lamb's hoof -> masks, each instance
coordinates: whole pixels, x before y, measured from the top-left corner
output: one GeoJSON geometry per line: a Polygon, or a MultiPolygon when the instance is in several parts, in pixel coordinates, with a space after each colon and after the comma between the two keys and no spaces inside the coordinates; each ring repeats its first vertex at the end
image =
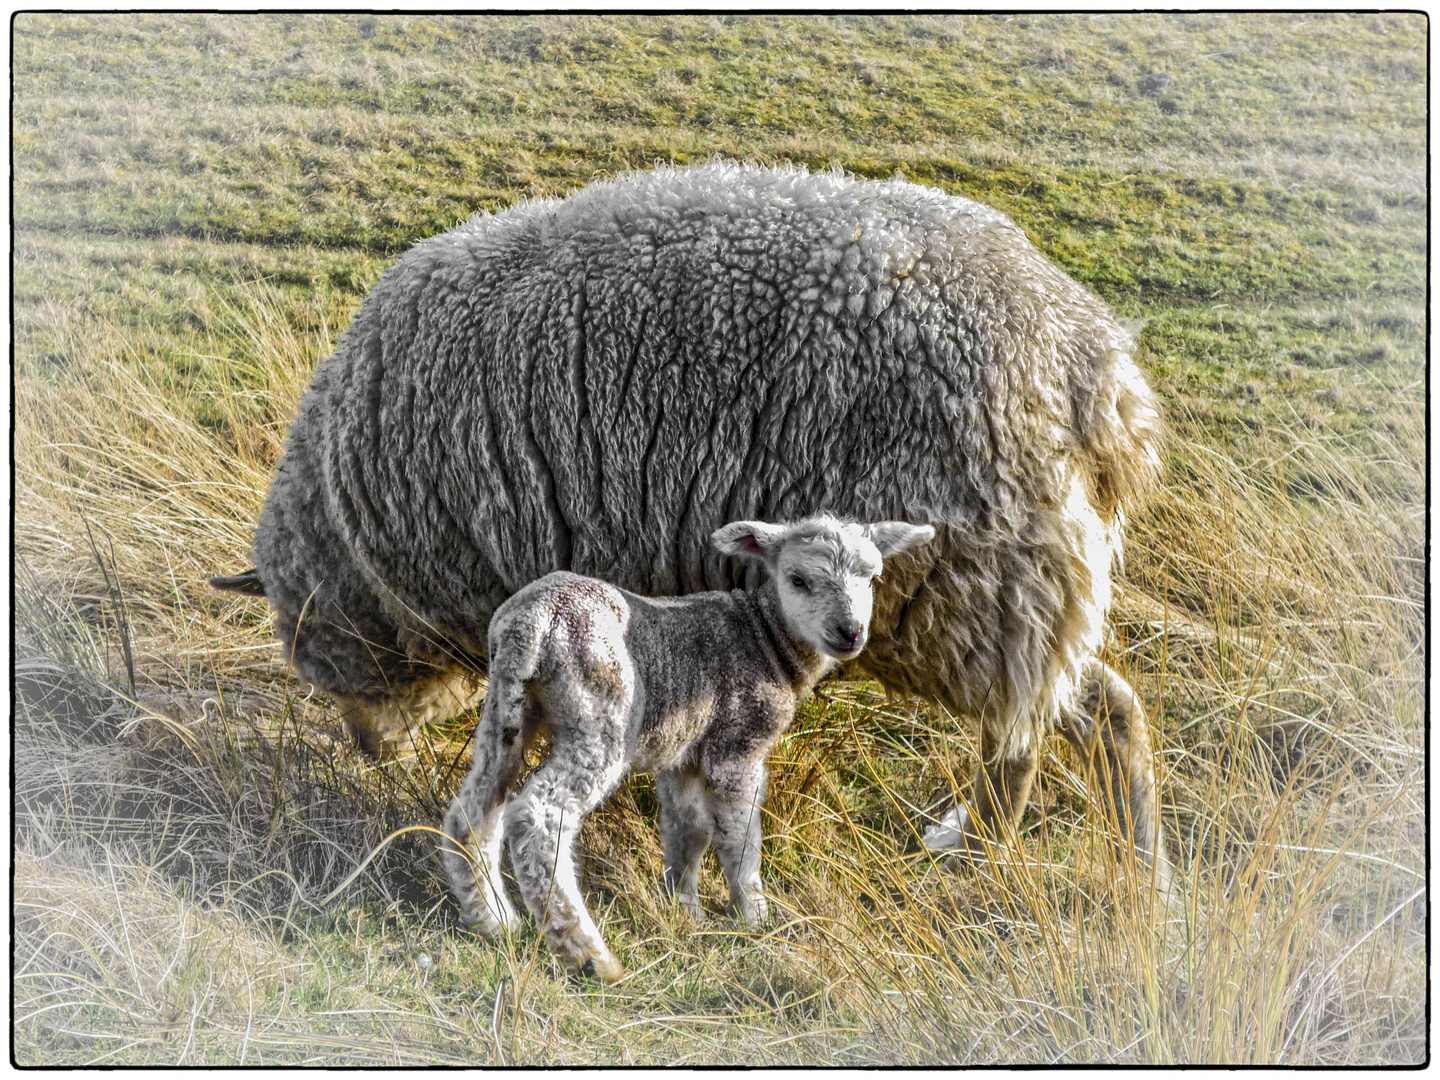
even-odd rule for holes
{"type": "Polygon", "coordinates": [[[769,920],[769,909],[768,904],[762,897],[754,897],[744,906],[732,908],[732,913],[737,920],[750,927],[760,927],[769,920]]]}
{"type": "Polygon", "coordinates": [[[497,940],[513,934],[519,929],[519,922],[518,919],[506,922],[492,921],[484,923],[467,923],[473,932],[489,940],[497,940]]]}
{"type": "Polygon", "coordinates": [[[590,937],[573,926],[566,930],[546,932],[545,937],[558,958],[567,971],[574,976],[597,978],[608,983],[616,982],[625,975],[623,966],[598,937],[590,937]]]}
{"type": "Polygon", "coordinates": [[[519,928],[519,918],[513,915],[499,919],[486,907],[476,907],[462,903],[461,914],[464,924],[473,932],[488,939],[494,940],[516,932],[519,928]]]}
{"type": "Polygon", "coordinates": [[[618,982],[626,974],[623,966],[614,955],[598,956],[592,955],[585,960],[575,972],[578,976],[588,978],[597,978],[606,983],[611,984],[618,982]]]}

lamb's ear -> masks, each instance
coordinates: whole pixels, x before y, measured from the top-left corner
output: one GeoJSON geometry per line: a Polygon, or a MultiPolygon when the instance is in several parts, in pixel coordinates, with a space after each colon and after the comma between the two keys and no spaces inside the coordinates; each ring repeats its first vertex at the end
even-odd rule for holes
{"type": "Polygon", "coordinates": [[[895,521],[867,524],[863,530],[868,539],[877,547],[884,558],[903,552],[915,545],[931,540],[935,534],[934,527],[927,525],[916,525],[895,521]]]}
{"type": "Polygon", "coordinates": [[[736,521],[723,526],[711,535],[712,545],[723,554],[765,563],[773,563],[785,534],[784,527],[757,521],[736,521]]]}

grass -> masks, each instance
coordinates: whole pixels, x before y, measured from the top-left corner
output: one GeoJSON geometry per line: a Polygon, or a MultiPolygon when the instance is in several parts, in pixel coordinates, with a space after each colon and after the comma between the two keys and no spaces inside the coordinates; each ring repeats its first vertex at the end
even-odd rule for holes
{"type": "Polygon", "coordinates": [[[1383,1065],[1427,1059],[1425,696],[1425,23],[1419,15],[967,17],[554,17],[21,15],[14,21],[15,651],[14,1061],[18,1064],[909,1064],[1084,1062],[1383,1065]],[[772,759],[765,878],[780,914],[756,932],[724,919],[715,867],[703,879],[711,919],[696,923],[661,902],[653,782],[637,775],[584,827],[584,886],[608,938],[633,974],[613,989],[565,980],[531,928],[497,948],[461,930],[433,856],[433,827],[468,762],[465,721],[434,731],[423,762],[375,767],[347,745],[331,708],[283,671],[262,605],[208,591],[205,576],[241,566],[295,403],[363,296],[397,251],[471,213],[533,194],[562,194],[615,170],[718,154],[903,175],[999,206],[1059,264],[1134,319],[1172,430],[1163,491],[1132,524],[1106,659],[1129,677],[1152,713],[1164,823],[1184,887],[1181,909],[1158,919],[1109,847],[1068,747],[1051,745],[1017,845],[959,871],[923,852],[917,836],[974,767],[971,727],[867,683],[828,682],[806,706],[772,759]],[[1155,71],[1173,79],[1159,94],[1138,87],[1155,71]],[[333,903],[320,903],[376,853],[333,903]]]}

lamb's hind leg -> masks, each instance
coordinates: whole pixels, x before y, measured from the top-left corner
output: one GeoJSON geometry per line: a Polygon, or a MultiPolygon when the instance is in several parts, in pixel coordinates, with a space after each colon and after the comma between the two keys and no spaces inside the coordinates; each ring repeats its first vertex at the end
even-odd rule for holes
{"type": "Polygon", "coordinates": [[[500,870],[504,831],[502,824],[506,800],[521,770],[524,755],[539,726],[525,683],[509,678],[493,679],[475,733],[472,768],[446,815],[441,857],[467,924],[491,937],[517,928],[517,915],[507,895],[500,870]]]}
{"type": "Polygon", "coordinates": [[[1000,735],[987,722],[981,729],[981,760],[975,774],[969,806],[961,804],[952,809],[940,823],[926,830],[922,842],[932,850],[956,850],[970,857],[980,856],[984,850],[982,838],[994,842],[1014,829],[1025,807],[1038,767],[1040,745],[1038,739],[1031,739],[1018,746],[1011,740],[1002,741],[1000,735]]]}
{"type": "Polygon", "coordinates": [[[665,854],[664,887],[689,911],[697,917],[703,914],[698,895],[698,878],[703,856],[710,846],[715,824],[706,795],[705,778],[698,771],[666,770],[657,774],[656,785],[660,803],[660,826],[665,854]]]}
{"type": "Polygon", "coordinates": [[[623,719],[616,726],[603,719],[591,729],[573,727],[554,731],[555,745],[549,760],[529,779],[506,811],[512,868],[526,902],[540,926],[546,940],[570,971],[616,982],[625,973],[622,965],[606,946],[582,899],[573,862],[573,846],[583,819],[616,787],[628,767],[623,751],[623,719]]]}
{"type": "Polygon", "coordinates": [[[1152,869],[1157,890],[1163,898],[1171,896],[1173,869],[1166,855],[1159,824],[1156,786],[1144,710],[1129,684],[1108,666],[1096,660],[1089,664],[1077,710],[1062,717],[1061,730],[1090,769],[1094,788],[1104,793],[1101,804],[1121,830],[1116,842],[1117,855],[1124,862],[1130,845],[1143,866],[1152,869]]]}

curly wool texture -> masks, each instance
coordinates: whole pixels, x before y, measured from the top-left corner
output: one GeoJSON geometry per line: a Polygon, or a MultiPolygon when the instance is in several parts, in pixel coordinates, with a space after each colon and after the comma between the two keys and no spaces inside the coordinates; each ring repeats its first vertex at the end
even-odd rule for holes
{"type": "Polygon", "coordinates": [[[1104,304],[1052,266],[1008,219],[982,204],[902,181],[861,182],[839,175],[718,163],[621,176],[560,201],[538,200],[477,219],[413,247],[378,283],[306,396],[258,528],[256,564],[297,670],[324,689],[379,697],[459,666],[483,664],[488,620],[506,597],[540,575],[563,568],[653,596],[736,586],[746,573],[707,548],[713,529],[736,518],[795,519],[823,510],[857,520],[892,518],[936,524],[937,541],[894,562],[877,587],[871,644],[861,662],[893,690],[924,695],[1000,729],[1016,748],[1026,745],[1075,699],[1082,664],[1098,650],[1125,513],[1157,473],[1158,414],[1123,331],[1104,304]]]}

